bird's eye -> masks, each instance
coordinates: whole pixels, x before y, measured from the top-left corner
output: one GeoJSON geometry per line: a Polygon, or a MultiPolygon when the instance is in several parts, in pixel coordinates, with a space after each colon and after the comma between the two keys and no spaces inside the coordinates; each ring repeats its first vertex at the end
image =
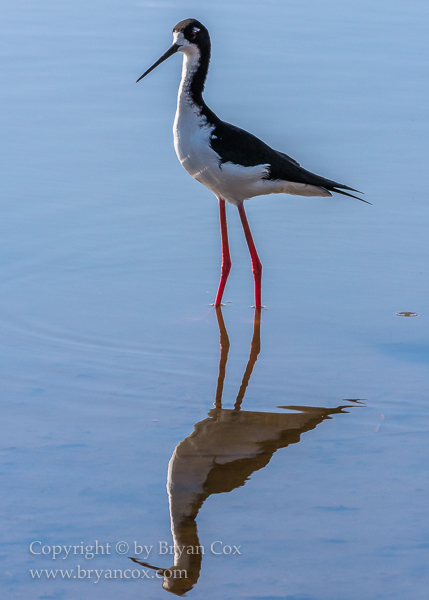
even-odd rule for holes
{"type": "Polygon", "coordinates": [[[197,33],[201,30],[198,28],[194,27],[189,34],[190,39],[195,39],[197,35],[197,33]]]}

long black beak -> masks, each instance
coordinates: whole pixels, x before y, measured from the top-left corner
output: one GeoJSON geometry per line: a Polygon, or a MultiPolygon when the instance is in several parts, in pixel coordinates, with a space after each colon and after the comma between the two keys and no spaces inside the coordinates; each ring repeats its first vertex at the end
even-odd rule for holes
{"type": "Polygon", "coordinates": [[[150,564],[139,560],[133,557],[127,557],[130,559],[135,563],[136,563],[149,568],[155,570],[163,575],[166,569],[156,567],[150,564]]]}
{"type": "Polygon", "coordinates": [[[163,62],[175,53],[177,52],[181,45],[177,44],[173,44],[160,58],[157,62],[152,65],[143,75],[136,80],[136,84],[137,83],[163,62]]]}

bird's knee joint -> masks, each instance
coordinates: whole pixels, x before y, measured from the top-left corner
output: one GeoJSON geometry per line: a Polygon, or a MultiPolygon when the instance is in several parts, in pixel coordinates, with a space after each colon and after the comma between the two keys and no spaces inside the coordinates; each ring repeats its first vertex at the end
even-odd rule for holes
{"type": "Polygon", "coordinates": [[[252,271],[255,277],[260,278],[262,274],[262,267],[261,263],[257,263],[252,266],[252,271]]]}
{"type": "Polygon", "coordinates": [[[223,261],[221,266],[221,270],[222,274],[229,274],[232,265],[231,261],[223,261]]]}

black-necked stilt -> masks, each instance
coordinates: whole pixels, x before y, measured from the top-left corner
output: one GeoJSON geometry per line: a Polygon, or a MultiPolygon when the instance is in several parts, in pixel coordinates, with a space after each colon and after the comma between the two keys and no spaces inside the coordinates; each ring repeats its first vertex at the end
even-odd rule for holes
{"type": "Polygon", "coordinates": [[[314,174],[302,168],[296,161],[285,154],[274,150],[250,133],[220,120],[208,107],[202,97],[210,60],[211,46],[208,30],[198,20],[188,19],[178,23],[173,30],[173,45],[136,81],[138,82],[165,60],[177,52],[184,53],[182,76],[178,94],[178,102],[174,125],[174,144],[177,155],[184,168],[197,180],[214,192],[219,202],[222,248],[222,258],[221,277],[214,305],[220,306],[224,290],[231,266],[226,221],[225,200],[237,206],[250,252],[255,283],[255,307],[261,307],[261,283],[262,267],[252,237],[242,201],[255,196],[273,193],[285,193],[304,196],[330,196],[335,192],[363,200],[342,190],[362,193],[347,186],[314,174]]]}

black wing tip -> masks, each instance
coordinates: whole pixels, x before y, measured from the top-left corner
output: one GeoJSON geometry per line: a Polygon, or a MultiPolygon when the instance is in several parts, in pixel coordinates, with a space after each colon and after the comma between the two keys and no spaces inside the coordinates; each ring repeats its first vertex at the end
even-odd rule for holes
{"type": "MultiPolygon", "coordinates": [[[[370,205],[372,205],[373,204],[368,201],[364,200],[364,199],[344,191],[339,189],[336,189],[336,186],[329,190],[349,197],[362,201],[370,205]]],[[[354,191],[358,193],[363,194],[363,192],[344,186],[347,190],[354,191]]]]}
{"type": "Polygon", "coordinates": [[[339,188],[343,190],[347,190],[353,192],[360,193],[358,194],[363,194],[365,193],[358,190],[343,184],[335,183],[337,182],[332,182],[332,186],[335,188],[339,188]]]}

